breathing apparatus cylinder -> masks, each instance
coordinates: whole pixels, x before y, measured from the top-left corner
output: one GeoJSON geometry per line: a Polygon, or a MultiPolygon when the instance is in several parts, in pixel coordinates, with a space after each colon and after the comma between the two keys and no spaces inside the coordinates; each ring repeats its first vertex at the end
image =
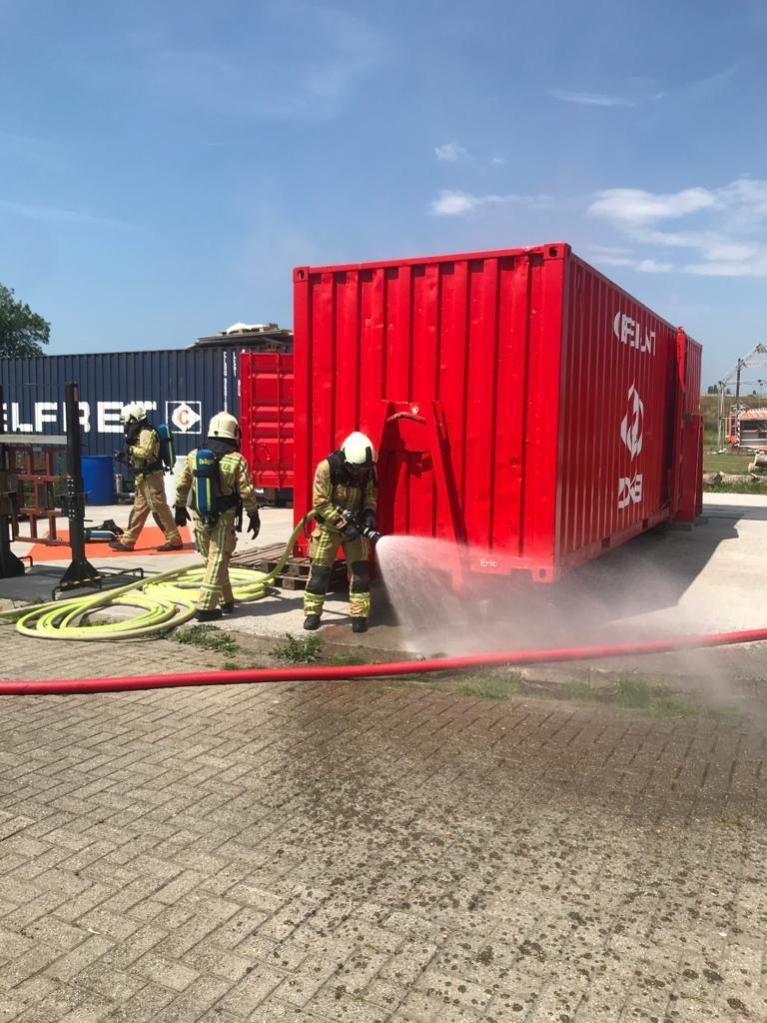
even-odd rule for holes
{"type": "Polygon", "coordinates": [[[193,473],[195,506],[200,519],[205,525],[212,526],[217,521],[219,513],[217,495],[219,480],[219,472],[218,459],[211,449],[200,448],[195,453],[193,473]]]}

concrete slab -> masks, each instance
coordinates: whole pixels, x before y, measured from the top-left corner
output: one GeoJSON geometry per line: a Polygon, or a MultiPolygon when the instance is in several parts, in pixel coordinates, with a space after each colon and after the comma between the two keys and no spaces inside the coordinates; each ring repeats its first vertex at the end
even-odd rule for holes
{"type": "MultiPolygon", "coordinates": [[[[674,633],[761,627],[767,618],[761,600],[764,552],[767,547],[767,495],[706,494],[703,520],[690,530],[673,529],[643,536],[582,567],[557,587],[494,592],[492,599],[472,601],[472,608],[451,606],[441,628],[432,636],[406,622],[400,626],[381,586],[374,589],[374,614],[372,628],[366,637],[351,636],[346,594],[329,595],[321,634],[337,641],[389,651],[408,650],[426,654],[481,649],[591,641],[598,637],[653,636],[674,633]]],[[[221,629],[265,637],[303,634],[302,593],[284,592],[241,607],[233,618],[221,621],[221,629]]],[[[140,564],[148,575],[200,562],[196,555],[138,555],[134,557],[111,557],[106,553],[95,564],[124,569],[140,564]]],[[[256,546],[241,538],[238,550],[285,541],[291,532],[293,517],[292,509],[265,508],[262,513],[262,531],[256,546]]],[[[22,582],[29,597],[21,596],[20,581],[0,581],[0,597],[12,593],[18,600],[46,597],[51,578],[66,566],[60,560],[37,565],[53,575],[35,574],[22,582]]],[[[110,518],[125,526],[130,508],[120,505],[90,510],[94,521],[110,518]]],[[[413,595],[417,605],[428,603],[429,594],[426,589],[413,595]]],[[[16,544],[13,550],[24,554],[30,545],[16,544]]]]}
{"type": "MultiPolygon", "coordinates": [[[[200,560],[196,552],[165,555],[152,552],[138,552],[132,556],[113,556],[105,543],[102,557],[92,558],[94,565],[123,569],[127,567],[142,567],[146,574],[158,574],[175,568],[193,564],[199,564],[200,560]]],[[[247,534],[241,534],[238,544],[238,552],[254,547],[260,547],[287,540],[292,529],[292,509],[264,508],[261,513],[262,529],[257,542],[253,543],[247,534]]],[[[120,527],[127,527],[131,507],[122,504],[89,509],[86,525],[100,524],[104,520],[113,519],[120,527]]],[[[49,566],[63,571],[68,562],[43,556],[36,557],[36,565],[49,566]]],[[[35,543],[16,542],[12,547],[18,557],[29,553],[35,543]]],[[[58,519],[60,528],[66,528],[67,519],[58,519]]]]}

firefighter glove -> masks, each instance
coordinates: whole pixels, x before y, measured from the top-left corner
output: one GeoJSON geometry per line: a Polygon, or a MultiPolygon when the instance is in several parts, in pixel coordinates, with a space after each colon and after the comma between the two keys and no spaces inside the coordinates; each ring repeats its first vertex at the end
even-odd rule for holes
{"type": "Polygon", "coordinates": [[[128,464],[128,454],[123,450],[118,451],[114,452],[114,460],[121,464],[128,464]]]}
{"type": "Polygon", "coordinates": [[[363,513],[362,518],[363,526],[369,530],[376,531],[377,527],[376,518],[376,512],[372,509],[366,509],[363,513]]]}
{"type": "Polygon", "coordinates": [[[257,539],[261,527],[259,511],[257,510],[249,514],[248,523],[248,528],[247,532],[251,535],[253,540],[257,539]]]}
{"type": "Polygon", "coordinates": [[[174,521],[176,526],[186,526],[190,519],[190,516],[187,507],[184,505],[176,505],[174,509],[174,521]]]}
{"type": "Polygon", "coordinates": [[[360,532],[356,524],[352,522],[348,522],[344,529],[340,532],[343,538],[348,541],[354,541],[360,537],[360,532]]]}

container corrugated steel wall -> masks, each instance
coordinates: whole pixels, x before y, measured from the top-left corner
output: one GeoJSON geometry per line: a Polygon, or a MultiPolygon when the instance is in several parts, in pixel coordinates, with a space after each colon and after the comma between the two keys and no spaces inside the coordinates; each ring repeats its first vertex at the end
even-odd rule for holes
{"type": "Polygon", "coordinates": [[[240,363],[242,451],[248,462],[256,487],[281,489],[293,487],[294,443],[294,379],[292,354],[276,354],[253,352],[242,352],[240,363]]]}
{"type": "Polygon", "coordinates": [[[677,402],[677,330],[577,257],[570,255],[566,262],[565,317],[561,341],[562,377],[558,497],[557,560],[564,568],[598,552],[606,541],[612,544],[669,516],[671,500],[670,475],[673,471],[674,449],[671,439],[677,402]]]}
{"type": "Polygon", "coordinates": [[[0,360],[0,382],[4,389],[6,429],[12,432],[62,433],[64,429],[64,384],[70,380],[79,384],[83,430],[83,454],[110,454],[122,445],[122,429],[119,422],[119,410],[125,402],[140,401],[150,407],[154,423],[168,422],[173,432],[177,454],[184,454],[200,443],[210,417],[223,409],[239,414],[239,348],[220,350],[171,350],[51,356],[0,360]]]}
{"type": "Polygon", "coordinates": [[[295,269],[296,468],[295,503],[297,520],[310,504],[314,466],[353,429],[362,429],[380,444],[380,523],[383,531],[462,539],[477,549],[476,567],[496,573],[522,569],[543,581],[675,514],[684,375],[678,366],[676,329],[571,253],[569,246],[557,243],[540,247],[369,264],[295,269]]]}

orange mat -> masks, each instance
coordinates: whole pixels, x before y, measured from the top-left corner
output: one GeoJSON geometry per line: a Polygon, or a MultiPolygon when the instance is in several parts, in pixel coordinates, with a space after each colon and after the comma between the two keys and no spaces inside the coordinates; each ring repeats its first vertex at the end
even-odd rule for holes
{"type": "MultiPolygon", "coordinates": [[[[190,539],[190,530],[183,526],[179,531],[185,545],[177,551],[169,552],[159,552],[155,549],[166,541],[161,529],[154,525],[148,526],[143,529],[133,550],[124,552],[110,549],[107,542],[94,542],[85,544],[85,555],[90,560],[105,558],[127,557],[139,555],[150,556],[160,554],[191,553],[195,548],[190,539]]],[[[70,561],[72,556],[70,547],[66,545],[48,545],[38,542],[29,552],[34,563],[57,560],[70,561]]],[[[67,530],[59,530],[57,535],[66,542],[69,535],[67,530]]]]}

